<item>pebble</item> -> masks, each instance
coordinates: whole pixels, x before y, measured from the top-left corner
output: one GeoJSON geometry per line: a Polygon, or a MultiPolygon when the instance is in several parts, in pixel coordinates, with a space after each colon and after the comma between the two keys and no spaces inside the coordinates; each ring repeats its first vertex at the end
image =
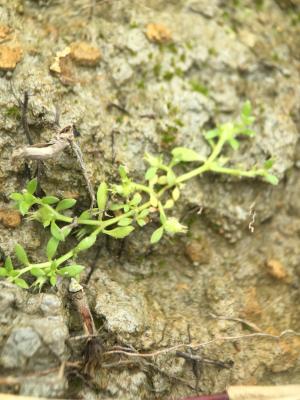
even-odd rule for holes
{"type": "Polygon", "coordinates": [[[206,243],[197,240],[193,240],[186,245],[185,249],[185,253],[190,260],[191,261],[192,261],[194,265],[199,265],[208,263],[211,257],[211,250],[206,243]]]}
{"type": "Polygon", "coordinates": [[[146,30],[146,35],[148,39],[152,42],[159,43],[164,43],[168,42],[172,39],[172,35],[170,30],[165,26],[161,24],[157,24],[151,23],[147,25],[146,30]]]}
{"type": "Polygon", "coordinates": [[[5,25],[0,25],[0,38],[1,40],[6,39],[7,39],[10,34],[12,31],[13,30],[9,27],[5,25]]]}
{"type": "Polygon", "coordinates": [[[90,45],[89,43],[85,42],[74,42],[70,44],[70,53],[71,57],[74,61],[76,63],[79,65],[86,66],[90,66],[92,67],[97,65],[101,58],[101,54],[99,49],[96,47],[90,45]]]}
{"type": "Polygon", "coordinates": [[[0,221],[5,227],[10,228],[15,228],[20,225],[21,221],[21,217],[20,213],[16,210],[10,209],[1,209],[0,212],[0,221]]]}
{"type": "Polygon", "coordinates": [[[271,260],[267,260],[266,265],[265,263],[267,269],[267,273],[274,278],[278,280],[284,280],[286,279],[288,275],[286,270],[285,269],[285,268],[281,262],[275,259],[269,259],[271,260]]]}
{"type": "Polygon", "coordinates": [[[0,69],[5,71],[14,70],[17,64],[21,61],[23,54],[23,53],[22,49],[18,46],[14,46],[0,45],[0,69]]]}
{"type": "Polygon", "coordinates": [[[24,327],[12,331],[3,349],[1,356],[1,361],[2,365],[6,368],[16,368],[25,367],[27,359],[31,358],[35,354],[42,344],[39,336],[32,328],[28,327],[24,327]]]}

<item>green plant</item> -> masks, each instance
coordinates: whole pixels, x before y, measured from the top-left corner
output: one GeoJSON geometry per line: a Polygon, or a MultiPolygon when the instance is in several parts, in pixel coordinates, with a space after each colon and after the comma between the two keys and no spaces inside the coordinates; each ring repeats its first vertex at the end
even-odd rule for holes
{"type": "Polygon", "coordinates": [[[204,135],[211,148],[211,154],[205,159],[193,150],[183,147],[177,147],[172,150],[170,160],[166,163],[162,155],[156,156],[146,154],[145,159],[149,165],[145,175],[145,184],[137,183],[130,179],[124,166],[119,166],[120,183],[108,185],[105,181],[100,184],[97,193],[97,207],[85,211],[78,217],[70,217],[64,212],[71,209],[76,203],[76,199],[66,199],[60,200],[54,196],[46,196],[42,198],[35,196],[37,185],[36,179],[31,180],[22,193],[14,193],[10,196],[16,203],[17,207],[22,215],[30,219],[39,221],[45,228],[49,228],[51,236],[46,247],[47,261],[40,263],[34,263],[30,261],[23,247],[17,244],[15,248],[16,257],[23,267],[15,270],[10,257],[6,259],[4,267],[0,269],[0,276],[5,277],[10,281],[24,288],[30,287],[23,276],[29,274],[35,278],[33,285],[41,288],[48,279],[52,285],[56,285],[57,276],[77,278],[83,270],[84,266],[76,264],[77,255],[93,246],[96,241],[98,235],[103,234],[119,239],[127,236],[138,226],[142,227],[150,221],[150,214],[159,213],[160,226],[152,233],[151,243],[156,243],[166,234],[186,233],[186,228],[174,217],[167,216],[168,210],[173,208],[183,189],[185,182],[206,172],[210,172],[248,178],[261,177],[267,182],[276,185],[279,180],[268,171],[273,166],[273,160],[267,160],[264,166],[259,168],[255,166],[248,170],[233,167],[229,165],[230,158],[223,156],[224,146],[229,145],[234,151],[240,146],[237,137],[241,135],[253,136],[254,132],[249,128],[254,120],[251,114],[251,106],[248,101],[243,107],[240,119],[236,122],[225,123],[212,130],[208,131],[204,135]],[[69,236],[74,228],[77,232],[78,244],[64,254],[57,256],[58,245],[69,236]],[[180,173],[180,165],[191,163],[194,167],[188,172],[180,173]]]}

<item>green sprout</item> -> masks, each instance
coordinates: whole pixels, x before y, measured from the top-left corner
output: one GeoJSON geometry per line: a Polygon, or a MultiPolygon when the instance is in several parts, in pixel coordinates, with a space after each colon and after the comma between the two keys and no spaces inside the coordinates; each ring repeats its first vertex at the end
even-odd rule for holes
{"type": "Polygon", "coordinates": [[[22,193],[12,193],[10,197],[15,201],[17,207],[21,214],[31,220],[37,220],[51,232],[46,248],[47,261],[39,263],[33,263],[22,246],[17,244],[15,248],[16,258],[23,267],[15,269],[10,257],[7,257],[4,265],[0,270],[0,276],[4,277],[22,288],[28,288],[33,279],[31,286],[35,286],[41,289],[48,280],[53,287],[56,283],[58,276],[78,279],[85,267],[76,263],[78,254],[92,247],[96,242],[98,235],[107,235],[117,239],[122,239],[129,235],[137,226],[142,227],[149,223],[153,214],[159,215],[160,226],[152,233],[150,241],[154,244],[160,241],[164,234],[172,235],[187,232],[187,227],[181,224],[177,218],[168,216],[168,211],[174,207],[179,198],[184,187],[184,183],[207,172],[250,178],[261,177],[264,181],[277,186],[278,178],[269,172],[274,162],[269,158],[261,168],[254,166],[249,171],[229,165],[229,158],[222,155],[225,147],[229,145],[233,150],[237,150],[239,146],[238,136],[254,136],[254,132],[249,128],[254,121],[250,103],[246,102],[243,107],[239,121],[221,124],[216,128],[205,133],[204,136],[211,148],[210,154],[206,159],[193,150],[185,147],[177,147],[172,150],[169,162],[165,163],[163,155],[145,154],[145,160],[149,165],[144,177],[144,183],[136,183],[128,176],[128,172],[124,166],[119,166],[120,183],[110,185],[103,181],[99,186],[97,192],[97,207],[83,212],[77,217],[69,217],[69,210],[77,203],[75,199],[60,199],[54,196],[47,196],[40,198],[35,195],[37,187],[37,179],[31,180],[22,193]],[[64,254],[57,255],[60,243],[65,241],[74,229],[79,241],[77,245],[64,254]],[[193,167],[189,172],[181,173],[181,164],[189,164],[193,167]]]}

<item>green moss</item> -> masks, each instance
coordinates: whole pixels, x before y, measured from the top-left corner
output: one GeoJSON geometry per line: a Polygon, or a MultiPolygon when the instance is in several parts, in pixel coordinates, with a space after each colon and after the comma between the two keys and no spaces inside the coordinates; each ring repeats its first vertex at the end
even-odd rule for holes
{"type": "Polygon", "coordinates": [[[205,86],[200,82],[196,80],[192,80],[189,82],[192,90],[193,91],[200,93],[206,96],[208,96],[209,91],[207,87],[205,86]]]}
{"type": "Polygon", "coordinates": [[[17,106],[15,105],[6,109],[5,115],[12,118],[19,119],[21,117],[20,108],[17,106]]]}
{"type": "Polygon", "coordinates": [[[163,78],[164,80],[168,81],[172,80],[173,76],[174,78],[174,73],[170,71],[168,71],[164,73],[163,78]]]}
{"type": "Polygon", "coordinates": [[[131,29],[135,29],[139,27],[138,23],[134,21],[130,23],[129,28],[131,29]]]}
{"type": "Polygon", "coordinates": [[[184,72],[181,68],[177,67],[175,69],[175,75],[180,76],[178,77],[182,77],[184,76],[184,72]]]}
{"type": "Polygon", "coordinates": [[[182,127],[184,126],[184,123],[178,118],[177,117],[174,121],[174,122],[177,126],[182,127]]]}
{"type": "Polygon", "coordinates": [[[141,80],[137,82],[137,87],[140,89],[145,89],[146,85],[145,86],[145,81],[143,80],[141,80]]]}
{"type": "Polygon", "coordinates": [[[160,77],[161,69],[161,64],[157,63],[158,64],[155,64],[153,68],[153,72],[155,77],[158,78],[160,77]]]}
{"type": "Polygon", "coordinates": [[[168,125],[165,129],[161,130],[161,139],[162,143],[166,145],[174,143],[175,142],[178,131],[178,126],[168,125]]]}

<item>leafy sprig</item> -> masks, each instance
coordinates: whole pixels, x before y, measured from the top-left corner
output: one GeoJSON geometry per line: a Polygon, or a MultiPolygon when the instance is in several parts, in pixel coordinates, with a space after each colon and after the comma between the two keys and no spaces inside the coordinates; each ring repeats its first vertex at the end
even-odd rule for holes
{"type": "Polygon", "coordinates": [[[134,182],[129,176],[125,166],[119,166],[120,184],[110,184],[103,182],[99,185],[97,192],[97,207],[91,210],[86,210],[78,217],[69,217],[70,211],[76,204],[76,199],[60,199],[54,196],[47,196],[40,198],[35,195],[37,187],[37,179],[31,180],[22,193],[12,193],[11,197],[15,202],[21,214],[29,219],[39,221],[45,228],[49,229],[50,237],[46,246],[46,253],[47,261],[40,263],[32,263],[25,250],[21,245],[17,244],[15,248],[16,257],[22,267],[15,270],[10,256],[6,259],[4,267],[0,268],[0,275],[5,278],[23,288],[29,288],[29,283],[23,278],[31,274],[33,281],[32,285],[40,288],[48,281],[54,286],[59,276],[77,279],[85,267],[76,263],[78,254],[91,248],[96,242],[98,235],[103,234],[119,239],[125,238],[138,226],[143,227],[151,221],[154,214],[158,214],[160,223],[151,235],[150,242],[154,244],[160,241],[164,234],[172,235],[186,232],[187,228],[179,222],[177,218],[168,215],[168,210],[172,209],[180,197],[185,182],[206,172],[251,178],[260,177],[265,181],[273,185],[277,185],[278,181],[277,177],[270,173],[273,163],[272,159],[267,160],[262,167],[253,166],[250,170],[244,169],[230,165],[230,158],[223,155],[224,149],[229,146],[234,150],[239,149],[239,136],[252,136],[256,135],[250,127],[254,120],[250,103],[246,102],[243,107],[239,121],[225,123],[203,134],[211,148],[211,153],[206,159],[193,150],[185,147],[177,147],[172,150],[170,160],[165,162],[163,155],[156,156],[151,154],[146,154],[145,159],[149,166],[145,173],[145,180],[143,184],[134,182]],[[79,241],[76,246],[63,255],[57,255],[60,243],[65,241],[74,229],[79,241]],[[188,172],[181,174],[180,164],[190,164],[194,167],[188,172]]]}

